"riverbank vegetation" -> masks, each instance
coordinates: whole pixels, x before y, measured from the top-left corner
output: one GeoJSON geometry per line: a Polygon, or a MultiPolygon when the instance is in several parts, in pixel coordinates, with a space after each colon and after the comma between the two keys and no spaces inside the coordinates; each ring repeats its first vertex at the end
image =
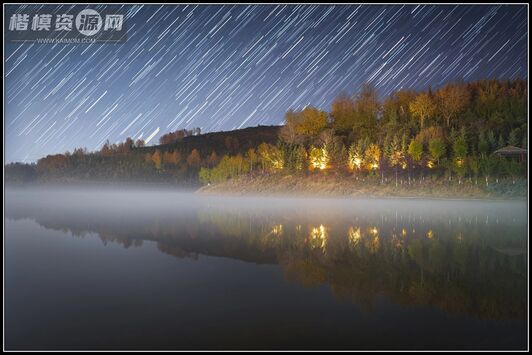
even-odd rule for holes
{"type": "Polygon", "coordinates": [[[162,181],[193,185],[212,185],[243,177],[278,176],[300,177],[303,181],[310,176],[333,176],[347,181],[392,187],[413,186],[415,181],[446,186],[467,184],[493,190],[493,185],[522,186],[526,176],[526,154],[513,158],[503,157],[493,152],[507,146],[527,148],[527,82],[523,80],[506,81],[484,80],[470,83],[458,82],[449,83],[434,90],[430,89],[420,92],[404,89],[398,90],[383,99],[379,98],[375,87],[365,83],[356,93],[341,93],[333,101],[329,112],[311,106],[286,112],[284,126],[248,128],[257,130],[244,136],[238,131],[226,132],[218,137],[215,133],[201,134],[199,129],[176,131],[163,135],[159,146],[144,147],[143,141],[134,142],[130,137],[124,143],[114,144],[106,143],[100,151],[94,152],[78,149],[71,153],[51,155],[41,159],[35,164],[11,164],[6,167],[6,175],[13,181],[51,181],[59,179],[81,180],[86,179],[122,179],[144,181],[162,181]]]}
{"type": "Polygon", "coordinates": [[[262,144],[255,150],[251,150],[242,155],[224,156],[215,167],[201,169],[199,175],[201,181],[207,184],[217,184],[256,172],[294,176],[325,175],[333,174],[339,177],[354,177],[350,181],[365,182],[374,185],[412,186],[414,182],[442,186],[469,184],[489,186],[501,183],[515,185],[516,181],[526,177],[525,157],[510,159],[492,153],[508,145],[527,148],[527,100],[526,81],[505,82],[493,81],[483,81],[474,83],[451,83],[435,91],[429,90],[417,93],[409,90],[401,90],[380,101],[374,87],[366,84],[354,95],[341,94],[334,100],[330,113],[308,106],[300,111],[288,111],[277,145],[262,144]]]}

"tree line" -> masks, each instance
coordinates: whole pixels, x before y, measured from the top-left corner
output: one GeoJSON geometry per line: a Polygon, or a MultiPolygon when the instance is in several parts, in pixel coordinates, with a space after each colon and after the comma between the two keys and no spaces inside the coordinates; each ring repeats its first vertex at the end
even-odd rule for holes
{"type": "MultiPolygon", "coordinates": [[[[398,90],[381,100],[374,85],[364,84],[355,93],[340,93],[333,101],[329,112],[311,106],[286,112],[284,125],[280,131],[277,144],[262,143],[246,150],[242,149],[236,137],[226,136],[223,149],[185,150],[176,145],[145,150],[143,141],[129,138],[118,144],[105,143],[99,151],[92,152],[79,148],[70,153],[50,155],[38,160],[36,164],[10,164],[6,166],[6,181],[23,181],[68,179],[77,180],[114,180],[160,181],[190,184],[205,184],[218,182],[247,174],[287,173],[292,174],[339,174],[359,179],[374,178],[383,181],[394,180],[395,184],[408,183],[413,179],[440,178],[461,184],[465,181],[477,183],[481,177],[486,186],[504,177],[513,181],[525,175],[526,165],[513,160],[501,158],[492,152],[507,145],[527,148],[527,82],[523,80],[504,81],[496,80],[483,80],[471,83],[459,82],[449,83],[435,90],[416,91],[405,89],[398,90]]],[[[174,131],[160,137],[162,145],[178,142],[189,135],[201,135],[200,129],[174,131]]]]}
{"type": "Polygon", "coordinates": [[[514,181],[525,174],[526,166],[516,160],[502,158],[492,152],[507,145],[527,148],[527,83],[523,80],[506,81],[485,80],[473,83],[453,82],[435,90],[430,89],[420,92],[401,89],[380,101],[375,87],[365,83],[355,94],[342,93],[334,99],[329,113],[311,106],[298,111],[290,110],[285,114],[285,121],[277,145],[263,145],[243,155],[225,156],[217,167],[200,169],[200,178],[204,183],[217,182],[258,170],[265,172],[281,171],[296,172],[322,171],[353,175],[357,177],[377,176],[381,179],[395,178],[395,183],[428,176],[447,179],[461,184],[465,179],[477,183],[481,176],[487,186],[493,179],[508,178],[514,181]]]}

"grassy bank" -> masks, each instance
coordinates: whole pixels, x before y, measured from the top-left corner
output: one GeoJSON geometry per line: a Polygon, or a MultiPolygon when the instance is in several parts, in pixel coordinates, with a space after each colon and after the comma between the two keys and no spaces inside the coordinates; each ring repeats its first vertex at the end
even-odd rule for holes
{"type": "Polygon", "coordinates": [[[406,197],[433,198],[484,199],[527,199],[527,180],[521,179],[516,181],[508,180],[492,181],[487,187],[484,180],[470,180],[463,181],[459,184],[457,180],[433,179],[429,178],[421,179],[401,180],[396,183],[395,179],[388,178],[383,180],[379,177],[372,177],[358,178],[351,176],[313,174],[307,175],[259,174],[238,177],[222,183],[212,184],[199,188],[198,193],[207,194],[256,195],[281,195],[323,197],[333,196],[340,197],[406,197]]]}

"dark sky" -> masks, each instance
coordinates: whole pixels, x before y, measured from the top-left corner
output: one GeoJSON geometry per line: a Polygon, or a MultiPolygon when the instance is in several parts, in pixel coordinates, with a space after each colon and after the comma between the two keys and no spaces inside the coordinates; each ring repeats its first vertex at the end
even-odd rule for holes
{"type": "MultiPolygon", "coordinates": [[[[201,127],[202,131],[218,131],[262,124],[280,124],[288,108],[300,109],[310,104],[329,111],[334,96],[343,91],[355,92],[364,81],[374,84],[382,97],[401,88],[424,89],[454,80],[472,81],[486,78],[527,79],[527,42],[528,8],[524,5],[498,6],[455,5],[451,6],[289,5],[224,5],[127,6],[122,9],[127,13],[127,39],[126,43],[67,44],[7,43],[5,47],[5,161],[33,161],[45,155],[83,147],[96,150],[108,139],[113,143],[128,137],[150,139],[149,144],[155,144],[161,134],[180,128],[201,127]]],[[[7,33],[8,13],[40,10],[35,7],[7,7],[5,18],[7,33]]],[[[99,10],[98,5],[87,6],[99,10]]]]}

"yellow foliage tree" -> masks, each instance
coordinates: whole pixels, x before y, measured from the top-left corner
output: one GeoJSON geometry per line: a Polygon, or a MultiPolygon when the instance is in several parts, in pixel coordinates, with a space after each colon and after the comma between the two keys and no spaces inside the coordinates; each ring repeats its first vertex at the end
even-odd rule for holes
{"type": "Polygon", "coordinates": [[[412,114],[415,118],[419,119],[421,128],[423,128],[425,120],[431,117],[433,117],[437,110],[437,106],[432,97],[427,93],[421,93],[410,103],[409,107],[412,114]]]}

